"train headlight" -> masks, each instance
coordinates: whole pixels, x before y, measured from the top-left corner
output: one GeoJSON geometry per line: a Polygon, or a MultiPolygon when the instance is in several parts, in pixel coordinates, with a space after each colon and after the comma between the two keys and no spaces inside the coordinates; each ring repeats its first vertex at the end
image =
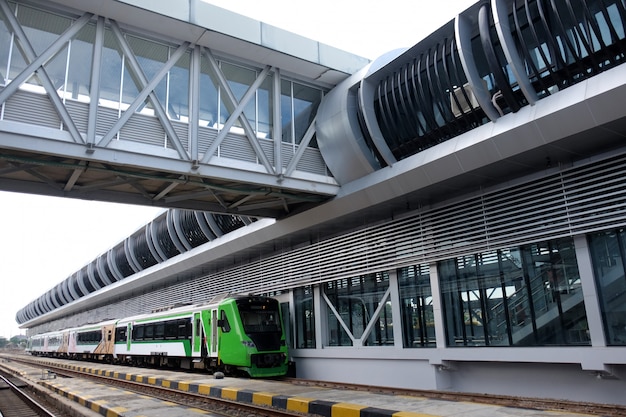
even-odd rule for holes
{"type": "Polygon", "coordinates": [[[256,348],[254,342],[250,341],[242,340],[242,344],[245,346],[249,348],[256,348]]]}

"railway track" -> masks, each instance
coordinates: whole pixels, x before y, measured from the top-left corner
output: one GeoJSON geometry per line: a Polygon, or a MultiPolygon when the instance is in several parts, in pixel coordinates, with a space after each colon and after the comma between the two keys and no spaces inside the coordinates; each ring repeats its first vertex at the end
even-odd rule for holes
{"type": "MultiPolygon", "coordinates": [[[[303,385],[321,387],[333,389],[359,391],[389,395],[422,397],[459,402],[469,402],[539,410],[546,410],[581,413],[607,417],[621,417],[626,416],[626,406],[607,404],[589,403],[547,399],[505,396],[469,393],[423,390],[414,390],[382,387],[378,386],[340,383],[306,380],[294,378],[280,378],[280,381],[289,382],[295,385],[303,385]]],[[[100,381],[106,380],[107,384],[143,393],[147,395],[173,402],[189,405],[211,412],[226,413],[230,415],[239,415],[243,413],[247,416],[290,416],[299,415],[280,409],[263,408],[253,404],[248,405],[236,402],[184,391],[176,390],[154,385],[122,380],[60,367],[52,367],[49,363],[44,366],[62,376],[91,378],[100,381]]],[[[18,360],[33,366],[37,366],[37,362],[26,358],[18,360]]]]}
{"type": "MultiPolygon", "coordinates": [[[[13,361],[19,362],[44,369],[48,372],[54,372],[55,376],[71,378],[82,378],[87,379],[110,386],[138,393],[165,401],[175,403],[208,412],[214,415],[220,415],[232,417],[242,416],[249,417],[301,417],[303,415],[279,409],[248,404],[211,397],[202,394],[192,393],[134,381],[122,380],[101,375],[58,367],[48,364],[44,366],[34,361],[23,359],[12,358],[13,361]]],[[[9,417],[6,415],[0,414],[0,417],[9,417]]],[[[16,413],[15,417],[23,417],[16,413]]],[[[25,417],[31,414],[24,414],[25,417]]]]}
{"type": "Polygon", "coordinates": [[[0,416],[5,417],[54,417],[55,414],[37,401],[27,393],[22,384],[14,380],[3,375],[0,375],[0,416]]]}

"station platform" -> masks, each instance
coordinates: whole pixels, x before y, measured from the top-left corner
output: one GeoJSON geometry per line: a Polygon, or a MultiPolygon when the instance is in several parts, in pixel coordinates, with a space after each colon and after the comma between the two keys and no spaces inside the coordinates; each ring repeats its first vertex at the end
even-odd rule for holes
{"type": "MultiPolygon", "coordinates": [[[[521,408],[466,402],[459,402],[414,396],[382,394],[352,390],[345,390],[298,385],[280,381],[227,377],[217,380],[212,375],[110,365],[38,358],[44,366],[60,365],[69,370],[80,371],[123,380],[139,382],[250,404],[260,405],[296,413],[333,417],[528,417],[583,417],[591,414],[521,408]]],[[[40,370],[18,362],[4,360],[0,366],[8,368],[64,397],[82,405],[99,414],[109,417],[121,416],[138,417],[170,417],[211,414],[201,410],[169,403],[119,389],[84,380],[71,378],[53,378],[40,370]]]]}

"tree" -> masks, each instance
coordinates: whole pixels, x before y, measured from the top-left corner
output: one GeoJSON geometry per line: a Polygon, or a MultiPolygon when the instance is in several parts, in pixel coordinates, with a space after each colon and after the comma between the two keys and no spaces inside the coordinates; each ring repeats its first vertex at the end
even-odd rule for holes
{"type": "Polygon", "coordinates": [[[10,343],[15,347],[25,347],[26,345],[27,338],[23,335],[16,335],[18,336],[14,336],[10,339],[10,343]]]}
{"type": "Polygon", "coordinates": [[[0,336],[0,348],[4,348],[9,342],[5,337],[0,336]]]}

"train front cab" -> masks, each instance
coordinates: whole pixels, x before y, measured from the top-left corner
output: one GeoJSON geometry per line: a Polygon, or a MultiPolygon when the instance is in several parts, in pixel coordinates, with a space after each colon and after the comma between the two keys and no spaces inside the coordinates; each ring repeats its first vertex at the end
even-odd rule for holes
{"type": "Polygon", "coordinates": [[[236,367],[254,377],[268,377],[285,375],[287,371],[287,349],[279,305],[276,300],[262,297],[237,297],[226,300],[220,304],[218,325],[219,329],[219,360],[225,364],[236,367]]]}

